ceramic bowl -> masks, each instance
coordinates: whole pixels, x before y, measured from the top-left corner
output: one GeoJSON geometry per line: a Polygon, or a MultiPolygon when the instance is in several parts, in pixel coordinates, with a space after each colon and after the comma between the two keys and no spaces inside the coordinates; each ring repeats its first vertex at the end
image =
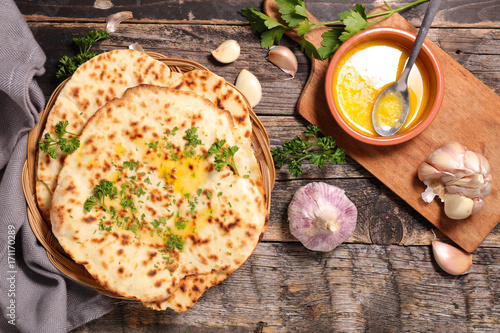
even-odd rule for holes
{"type": "Polygon", "coordinates": [[[412,139],[418,135],[428,127],[436,116],[441,106],[444,94],[444,79],[441,66],[435,54],[427,43],[424,43],[418,57],[426,71],[429,82],[429,97],[423,113],[419,121],[402,133],[386,137],[368,135],[355,128],[344,119],[334,98],[334,74],[340,61],[347,52],[361,43],[378,40],[395,42],[409,51],[412,49],[416,35],[405,30],[387,27],[382,27],[365,30],[355,35],[342,44],[336,52],[331,60],[326,74],[325,89],[327,101],[332,115],[345,132],[354,138],[362,142],[375,145],[393,145],[402,143],[412,139]]]}

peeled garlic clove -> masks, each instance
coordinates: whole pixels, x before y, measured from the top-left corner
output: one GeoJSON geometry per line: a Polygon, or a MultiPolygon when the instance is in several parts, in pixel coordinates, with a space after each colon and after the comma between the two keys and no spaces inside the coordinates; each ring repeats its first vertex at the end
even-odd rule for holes
{"type": "Polygon", "coordinates": [[[114,14],[110,15],[106,18],[106,24],[107,22],[106,30],[108,33],[117,31],[116,30],[116,29],[121,22],[127,19],[129,19],[133,18],[133,16],[132,12],[128,11],[121,11],[123,12],[118,12],[114,14]]]}
{"type": "Polygon", "coordinates": [[[434,240],[432,243],[432,248],[435,260],[442,269],[446,272],[452,275],[460,275],[466,272],[472,265],[472,255],[460,249],[446,243],[440,241],[434,240]]]}
{"type": "Polygon", "coordinates": [[[334,186],[320,182],[310,183],[299,189],[294,195],[288,207],[288,214],[290,231],[308,250],[328,252],[334,249],[352,235],[355,229],[357,217],[357,210],[354,204],[348,199],[343,190],[334,186]]]}
{"type": "Polygon", "coordinates": [[[252,108],[256,106],[260,101],[262,97],[262,89],[259,80],[252,73],[245,69],[243,69],[239,74],[236,80],[235,86],[241,91],[246,98],[250,104],[252,108]]]}
{"type": "Polygon", "coordinates": [[[240,46],[237,41],[233,40],[227,40],[219,45],[216,49],[211,52],[213,56],[218,62],[227,64],[235,61],[239,57],[240,53],[240,46]]]}
{"type": "Polygon", "coordinates": [[[288,74],[294,77],[298,69],[298,62],[293,52],[288,48],[284,46],[273,46],[270,51],[266,59],[272,63],[277,66],[283,71],[288,74]]]}
{"type": "Polygon", "coordinates": [[[130,47],[127,48],[131,49],[141,52],[145,52],[141,45],[138,43],[134,43],[128,46],[130,47]]]}
{"type": "Polygon", "coordinates": [[[464,219],[470,216],[472,212],[474,204],[473,200],[462,195],[458,194],[451,194],[449,193],[445,195],[444,202],[444,211],[447,216],[452,219],[464,219]]]}

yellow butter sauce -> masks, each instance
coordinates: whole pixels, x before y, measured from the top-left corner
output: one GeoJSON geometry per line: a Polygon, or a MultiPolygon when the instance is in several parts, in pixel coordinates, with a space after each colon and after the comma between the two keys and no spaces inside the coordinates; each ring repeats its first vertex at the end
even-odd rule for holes
{"type": "Polygon", "coordinates": [[[404,102],[402,94],[398,92],[391,91],[382,95],[379,101],[374,110],[378,115],[378,122],[382,128],[395,128],[400,127],[401,123],[400,119],[403,111],[404,106],[404,102]]]}
{"type": "MultiPolygon", "coordinates": [[[[410,51],[395,42],[386,40],[378,40],[364,42],[348,51],[338,63],[333,80],[333,96],[343,118],[347,122],[361,133],[372,136],[377,136],[372,123],[372,113],[374,104],[378,96],[384,89],[397,80],[402,72],[410,51]]],[[[408,81],[410,100],[410,108],[409,115],[404,125],[398,133],[402,133],[413,127],[420,122],[423,117],[429,95],[429,81],[423,65],[418,58],[410,73],[408,81]]],[[[391,117],[397,115],[397,105],[389,101],[389,107],[386,111],[386,123],[391,123],[391,117]]]]}

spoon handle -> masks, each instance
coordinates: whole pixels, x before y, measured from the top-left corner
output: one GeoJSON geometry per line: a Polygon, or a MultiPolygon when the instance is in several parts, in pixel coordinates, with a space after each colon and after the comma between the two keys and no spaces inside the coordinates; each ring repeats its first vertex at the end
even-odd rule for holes
{"type": "Polygon", "coordinates": [[[413,47],[409,58],[404,70],[401,76],[407,76],[409,73],[418,55],[433,20],[442,0],[430,0],[429,4],[427,8],[420,28],[413,47]]]}

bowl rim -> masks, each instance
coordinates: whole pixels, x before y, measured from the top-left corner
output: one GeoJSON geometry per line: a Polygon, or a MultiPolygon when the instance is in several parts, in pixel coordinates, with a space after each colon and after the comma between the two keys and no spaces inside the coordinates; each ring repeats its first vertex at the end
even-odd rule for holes
{"type": "Polygon", "coordinates": [[[399,144],[411,140],[425,130],[431,123],[437,115],[442,103],[444,95],[444,77],[441,65],[436,55],[429,44],[425,40],[422,46],[419,57],[424,53],[429,59],[436,77],[436,85],[437,87],[434,102],[427,115],[419,124],[407,132],[387,137],[374,137],[358,132],[349,125],[340,114],[335,105],[333,94],[333,77],[338,63],[346,51],[361,40],[366,38],[382,36],[395,36],[405,38],[415,43],[416,34],[403,29],[392,27],[375,27],[360,32],[350,38],[340,46],[330,61],[327,70],[325,80],[325,89],[326,97],[330,112],[342,129],[352,137],[362,142],[370,144],[383,146],[399,144]]]}

